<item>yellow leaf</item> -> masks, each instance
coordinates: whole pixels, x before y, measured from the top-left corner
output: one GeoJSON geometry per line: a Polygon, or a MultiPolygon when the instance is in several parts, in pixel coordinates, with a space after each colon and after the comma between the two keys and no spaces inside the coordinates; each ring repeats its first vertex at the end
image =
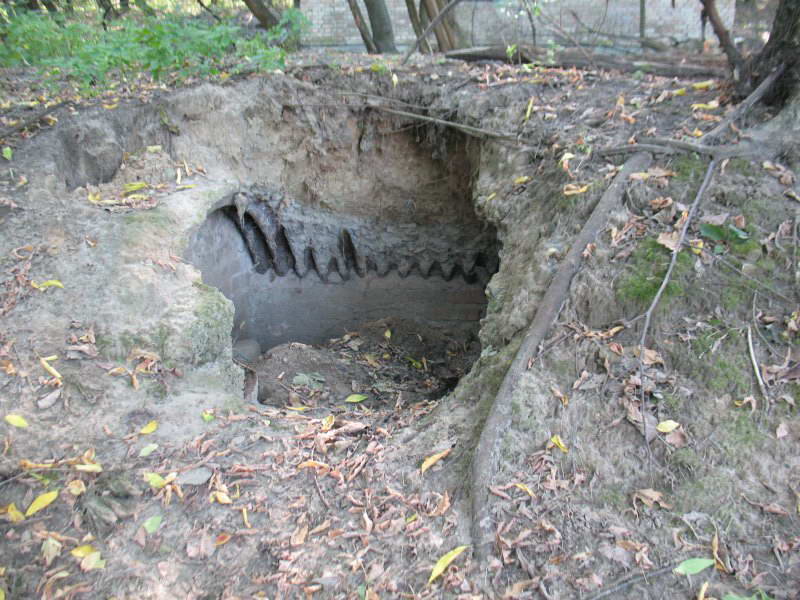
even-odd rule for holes
{"type": "Polygon", "coordinates": [[[678,428],[680,425],[679,423],[673,420],[666,420],[659,423],[656,427],[657,430],[662,433],[669,433],[678,428]]]}
{"type": "Polygon", "coordinates": [[[47,280],[41,283],[36,283],[35,281],[31,281],[31,286],[39,290],[44,290],[51,287],[65,288],[61,281],[54,279],[50,279],[52,280],[47,280]]]}
{"type": "Polygon", "coordinates": [[[692,110],[711,110],[719,108],[719,101],[715,99],[709,103],[693,103],[691,106],[692,110]]]}
{"type": "Polygon", "coordinates": [[[20,428],[27,428],[29,425],[26,419],[22,416],[13,414],[5,415],[5,421],[9,424],[15,427],[20,428]]]}
{"type": "Polygon", "coordinates": [[[531,498],[535,498],[535,494],[532,491],[526,484],[522,483],[514,483],[515,487],[516,487],[521,490],[528,494],[531,498]]]}
{"type": "Polygon", "coordinates": [[[224,504],[232,504],[232,501],[230,497],[226,492],[217,490],[217,491],[212,492],[210,499],[212,502],[216,501],[217,503],[224,504]]]}
{"type": "Polygon", "coordinates": [[[514,184],[517,185],[521,185],[529,182],[532,178],[529,176],[521,176],[514,179],[514,184]]]}
{"type": "Polygon", "coordinates": [[[576,184],[566,184],[563,188],[563,194],[566,196],[575,195],[585,193],[589,189],[589,185],[580,186],[576,184]]]}
{"type": "Polygon", "coordinates": [[[697,82],[692,84],[692,88],[697,91],[708,90],[716,83],[712,80],[705,80],[707,81],[697,82]]]}
{"type": "Polygon", "coordinates": [[[568,452],[568,449],[558,434],[554,434],[550,439],[551,442],[563,452],[566,453],[568,452]]]}
{"type": "Polygon", "coordinates": [[[392,336],[392,333],[390,329],[387,329],[384,333],[383,335],[385,339],[389,340],[392,336]]]}
{"type": "Polygon", "coordinates": [[[158,420],[152,420],[145,425],[145,426],[140,429],[139,433],[144,435],[153,433],[157,430],[158,426],[158,420]]]}
{"type": "Polygon", "coordinates": [[[53,490],[53,491],[42,494],[35,499],[33,501],[25,512],[25,517],[29,517],[50,505],[58,496],[58,490],[53,490]]]}
{"type": "Polygon", "coordinates": [[[690,135],[694,137],[698,138],[703,136],[703,132],[698,128],[697,128],[691,132],[690,135]]]}
{"type": "Polygon", "coordinates": [[[49,364],[48,360],[54,360],[58,357],[46,357],[44,358],[40,358],[39,361],[43,368],[53,377],[59,380],[63,379],[62,378],[61,374],[54,368],[49,364]]]}
{"type": "Polygon", "coordinates": [[[124,193],[127,195],[140,190],[145,189],[150,186],[145,182],[134,182],[132,183],[128,183],[124,184],[124,193]]]}
{"type": "Polygon", "coordinates": [[[529,101],[526,112],[524,121],[528,121],[532,112],[532,111],[534,104],[534,97],[532,96],[529,101]]]}
{"type": "Polygon", "coordinates": [[[79,496],[86,491],[86,487],[83,481],[75,479],[69,482],[66,487],[71,494],[75,496],[79,496]]]}
{"type": "Polygon", "coordinates": [[[368,398],[367,397],[367,396],[363,394],[350,394],[345,400],[346,403],[359,403],[368,398]]]}
{"type": "Polygon", "coordinates": [[[85,544],[77,547],[70,551],[70,553],[73,557],[80,558],[84,558],[89,555],[97,551],[93,546],[89,544],[85,544]]]}
{"type": "Polygon", "coordinates": [[[14,503],[10,503],[6,508],[5,511],[8,516],[9,520],[13,523],[18,523],[24,520],[25,518],[21,511],[19,511],[14,503]]]}
{"type": "Polygon", "coordinates": [[[445,450],[427,457],[423,462],[421,466],[421,473],[423,473],[431,467],[442,459],[446,457],[452,451],[452,447],[445,450]]]}
{"type": "Polygon", "coordinates": [[[310,408],[306,406],[290,406],[288,405],[284,407],[287,409],[299,412],[303,412],[309,410],[310,410],[310,408]]]}
{"type": "Polygon", "coordinates": [[[442,575],[447,568],[461,553],[469,547],[466,544],[455,548],[441,557],[436,563],[432,570],[431,574],[428,581],[429,584],[442,575]]]}
{"type": "Polygon", "coordinates": [[[167,483],[165,479],[158,474],[150,472],[146,472],[143,476],[144,480],[152,487],[156,489],[160,489],[164,487],[167,483]]]}
{"type": "Polygon", "coordinates": [[[333,414],[330,414],[323,419],[321,425],[321,430],[324,432],[330,431],[334,424],[335,418],[333,414]]]}
{"type": "Polygon", "coordinates": [[[98,550],[97,552],[93,552],[88,555],[81,560],[80,567],[83,572],[95,569],[101,569],[105,567],[106,561],[101,558],[101,554],[98,550]]]}
{"type": "Polygon", "coordinates": [[[677,89],[672,91],[672,95],[675,96],[684,96],[686,93],[686,88],[679,88],[677,89]]]}
{"type": "Polygon", "coordinates": [[[399,81],[399,79],[396,74],[393,73],[391,77],[392,83],[393,83],[393,87],[395,87],[398,85],[399,81]]]}
{"type": "Polygon", "coordinates": [[[494,199],[497,195],[497,193],[496,192],[492,192],[488,195],[487,200],[488,201],[490,201],[494,199]]]}
{"type": "Polygon", "coordinates": [[[88,464],[81,464],[75,465],[75,470],[82,472],[94,473],[98,473],[102,472],[102,465],[98,463],[92,463],[88,464]]]}
{"type": "Polygon", "coordinates": [[[196,187],[196,184],[188,184],[184,185],[180,185],[176,187],[176,191],[182,191],[190,189],[196,187]]]}

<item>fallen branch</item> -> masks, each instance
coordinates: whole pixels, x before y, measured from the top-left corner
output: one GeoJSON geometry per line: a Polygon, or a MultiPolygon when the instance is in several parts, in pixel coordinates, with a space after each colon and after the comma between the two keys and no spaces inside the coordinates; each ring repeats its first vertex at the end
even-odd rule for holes
{"type": "Polygon", "coordinates": [[[597,155],[604,156],[645,151],[658,154],[673,154],[677,151],[687,153],[695,153],[708,156],[716,161],[733,158],[752,158],[764,152],[764,147],[746,143],[732,144],[720,146],[712,146],[665,138],[650,138],[646,137],[640,139],[640,143],[622,145],[598,150],[597,155]]]}
{"type": "Polygon", "coordinates": [[[378,105],[370,105],[370,107],[388,113],[433,123],[456,129],[474,137],[481,139],[495,139],[518,144],[517,138],[507,135],[446,120],[410,112],[393,109],[378,105]]]}
{"type": "Polygon", "coordinates": [[[653,314],[658,305],[669,282],[690,225],[700,203],[710,183],[717,166],[717,160],[712,160],[709,164],[703,181],[691,206],[680,232],[679,237],[672,251],[670,262],[662,280],[661,284],[645,314],[645,320],[640,339],[638,373],[640,389],[640,408],[642,416],[642,431],[648,453],[650,450],[647,423],[645,416],[645,408],[644,363],[646,339],[653,314]]]}
{"type": "Polygon", "coordinates": [[[619,203],[630,174],[648,167],[652,159],[648,153],[639,153],[630,158],[623,166],[599,201],[578,235],[547,288],[519,349],[506,374],[483,425],[472,465],[471,482],[472,514],[472,536],[477,560],[484,564],[490,553],[494,536],[494,526],[491,513],[489,486],[496,472],[503,438],[511,423],[512,399],[518,387],[518,382],[527,369],[528,361],[536,352],[556,318],[567,295],[572,279],[580,267],[583,253],[587,245],[592,242],[606,223],[610,213],[619,203]]]}

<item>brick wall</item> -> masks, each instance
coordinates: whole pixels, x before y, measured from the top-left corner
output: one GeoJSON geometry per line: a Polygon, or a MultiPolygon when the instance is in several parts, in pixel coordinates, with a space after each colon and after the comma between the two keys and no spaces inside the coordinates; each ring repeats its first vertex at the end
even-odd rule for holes
{"type": "MultiPolygon", "coordinates": [[[[531,30],[529,21],[518,0],[480,1],[463,0],[453,11],[468,44],[495,44],[531,43],[531,30]]],[[[585,26],[618,36],[639,36],[639,0],[558,0],[541,3],[545,16],[566,31],[574,33],[582,30],[573,17],[571,11],[575,12],[585,26]]],[[[301,0],[301,8],[311,22],[311,28],[302,41],[307,45],[363,45],[346,0],[301,0]]],[[[674,0],[674,10],[670,1],[647,2],[647,36],[656,38],[682,41],[700,38],[700,3],[696,0],[674,0]]],[[[391,17],[397,45],[406,45],[413,42],[414,37],[404,0],[386,0],[391,17]]],[[[733,27],[736,0],[717,0],[717,7],[727,28],[733,27]]],[[[550,36],[546,18],[536,20],[537,40],[538,45],[545,44],[550,36]]],[[[706,29],[706,39],[714,39],[710,24],[706,29]]],[[[369,19],[362,0],[358,0],[364,17],[369,19]]]]}

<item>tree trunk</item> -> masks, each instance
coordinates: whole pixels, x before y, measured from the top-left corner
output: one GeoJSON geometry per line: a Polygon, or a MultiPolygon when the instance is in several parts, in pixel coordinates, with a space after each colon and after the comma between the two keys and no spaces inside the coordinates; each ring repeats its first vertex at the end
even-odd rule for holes
{"type": "MultiPolygon", "coordinates": [[[[406,0],[407,9],[412,26],[413,29],[417,38],[421,38],[423,31],[423,27],[421,23],[420,16],[417,11],[414,0],[406,0]]],[[[423,39],[420,43],[420,52],[427,54],[431,54],[431,49],[426,39],[423,39]]]]}
{"type": "Polygon", "coordinates": [[[134,0],[134,4],[146,15],[151,17],[156,16],[156,11],[151,7],[147,4],[146,0],[134,0]]]}
{"type": "Polygon", "coordinates": [[[278,11],[264,2],[263,0],[243,0],[247,7],[265,29],[270,29],[278,25],[280,20],[280,15],[278,11]]]}
{"type": "Polygon", "coordinates": [[[720,16],[717,10],[715,0],[700,0],[707,18],[711,23],[714,31],[734,73],[734,81],[740,81],[742,76],[742,69],[744,62],[740,54],[732,42],[729,32],[725,29],[720,16]]]}
{"type": "Polygon", "coordinates": [[[780,64],[785,65],[785,71],[765,97],[764,101],[769,104],[783,105],[793,101],[796,105],[800,91],[800,12],[797,5],[797,0],[781,0],[777,9],[769,40],[759,55],[751,59],[746,68],[748,79],[753,88],[764,79],[780,64]]]}
{"type": "Polygon", "coordinates": [[[643,40],[646,36],[646,0],[640,0],[639,9],[639,37],[643,40]]]}
{"type": "MultiPolygon", "coordinates": [[[[444,28],[441,24],[434,27],[434,31],[437,41],[439,52],[446,52],[453,49],[450,45],[450,41],[444,28]]],[[[432,22],[438,14],[438,9],[435,0],[423,0],[426,14],[432,22]]]]}
{"type": "Polygon", "coordinates": [[[364,0],[369,17],[373,39],[379,53],[397,53],[390,16],[386,5],[385,0],[364,0]]]}
{"type": "Polygon", "coordinates": [[[356,26],[360,34],[368,53],[373,54],[378,52],[376,45],[368,28],[358,5],[357,0],[347,0],[356,26]]]}

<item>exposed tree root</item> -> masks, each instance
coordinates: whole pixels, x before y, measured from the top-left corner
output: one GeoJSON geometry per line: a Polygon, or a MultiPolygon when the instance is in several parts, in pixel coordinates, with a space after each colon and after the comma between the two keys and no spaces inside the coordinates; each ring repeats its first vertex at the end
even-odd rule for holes
{"type": "Polygon", "coordinates": [[[749,96],[738,105],[733,112],[711,131],[703,136],[703,140],[707,142],[713,142],[720,138],[729,127],[732,124],[737,120],[742,118],[750,111],[752,107],[762,99],[772,86],[785,70],[785,65],[782,64],[767,77],[761,83],[749,96]]]}
{"type": "Polygon", "coordinates": [[[519,349],[506,374],[482,428],[472,465],[471,482],[472,517],[472,537],[476,558],[483,565],[490,554],[494,535],[494,525],[488,487],[497,470],[504,435],[511,423],[512,398],[531,357],[535,354],[557,316],[566,297],[572,280],[581,265],[583,253],[587,245],[594,240],[607,221],[609,214],[620,201],[630,174],[648,167],[652,159],[648,153],[637,153],[625,163],[592,212],[549,285],[519,349]]]}

